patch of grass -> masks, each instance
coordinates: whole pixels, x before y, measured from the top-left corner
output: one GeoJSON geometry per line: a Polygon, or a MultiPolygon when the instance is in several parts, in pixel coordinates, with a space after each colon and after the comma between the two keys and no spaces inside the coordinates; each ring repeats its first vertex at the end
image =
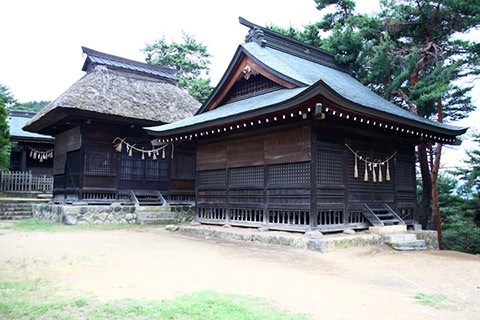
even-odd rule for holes
{"type": "Polygon", "coordinates": [[[52,287],[51,283],[43,280],[36,280],[32,281],[14,281],[10,282],[4,281],[0,282],[0,319],[7,319],[112,319],[176,319],[180,320],[201,319],[222,319],[241,320],[245,319],[258,320],[268,319],[273,320],[288,319],[293,320],[310,319],[306,314],[293,314],[285,312],[274,307],[262,299],[230,294],[224,294],[213,291],[207,291],[185,295],[172,300],[152,301],[129,299],[101,302],[93,297],[81,297],[67,298],[59,296],[52,287]]]}
{"type": "Polygon", "coordinates": [[[414,297],[418,303],[430,306],[436,309],[445,309],[449,307],[446,303],[448,300],[447,296],[443,294],[436,295],[430,294],[418,293],[418,294],[414,296],[414,297]]]}
{"type": "Polygon", "coordinates": [[[123,224],[116,224],[94,225],[65,225],[60,223],[52,222],[45,220],[37,219],[33,218],[31,219],[23,219],[25,220],[12,221],[10,225],[1,227],[1,229],[6,229],[18,231],[37,231],[54,232],[61,231],[84,230],[108,230],[123,229],[127,229],[152,228],[157,226],[151,225],[123,224]]]}

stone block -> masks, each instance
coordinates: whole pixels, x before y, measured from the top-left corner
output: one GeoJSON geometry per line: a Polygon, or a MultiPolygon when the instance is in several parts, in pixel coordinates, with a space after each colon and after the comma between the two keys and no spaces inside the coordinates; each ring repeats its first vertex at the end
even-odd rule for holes
{"type": "Polygon", "coordinates": [[[369,227],[369,232],[372,234],[382,234],[389,233],[402,232],[406,232],[407,230],[407,226],[405,225],[391,225],[387,226],[373,226],[369,227]]]}
{"type": "Polygon", "coordinates": [[[315,239],[319,239],[323,237],[323,234],[319,231],[312,230],[310,231],[305,232],[305,236],[309,238],[315,239]]]}

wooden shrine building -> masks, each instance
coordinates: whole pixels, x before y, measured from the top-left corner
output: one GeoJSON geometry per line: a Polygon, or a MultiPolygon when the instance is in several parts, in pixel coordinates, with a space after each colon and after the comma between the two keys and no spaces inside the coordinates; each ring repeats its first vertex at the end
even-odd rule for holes
{"type": "Polygon", "coordinates": [[[19,110],[8,110],[9,114],[7,118],[7,122],[10,130],[10,140],[12,147],[10,158],[10,171],[30,171],[35,176],[44,175],[51,176],[53,171],[53,157],[54,137],[25,131],[21,128],[37,113],[31,111],[19,110]]]}
{"type": "Polygon", "coordinates": [[[463,134],[466,129],[439,123],[417,116],[381,98],[350,76],[348,67],[336,64],[332,54],[304,44],[253,24],[241,18],[240,22],[250,29],[245,43],[239,46],[226,72],[212,94],[193,117],[169,124],[147,129],[163,143],[192,142],[196,143],[196,220],[203,223],[258,227],[262,226],[270,229],[299,231],[312,230],[328,231],[365,228],[371,225],[403,224],[416,218],[415,145],[424,140],[449,144],[458,143],[457,136],[463,134]]]}
{"type": "Polygon", "coordinates": [[[194,193],[194,155],[192,149],[184,146],[172,150],[171,145],[151,146],[150,139],[143,127],[168,123],[192,116],[200,104],[185,91],[177,85],[176,70],[151,65],[103,53],[86,48],[82,48],[86,58],[82,69],[86,74],[55,100],[38,113],[24,128],[29,131],[54,136],[55,140],[53,173],[54,177],[54,201],[59,202],[99,203],[120,201],[127,202],[131,200],[132,193],[150,191],[170,196],[187,197],[194,193]]]}

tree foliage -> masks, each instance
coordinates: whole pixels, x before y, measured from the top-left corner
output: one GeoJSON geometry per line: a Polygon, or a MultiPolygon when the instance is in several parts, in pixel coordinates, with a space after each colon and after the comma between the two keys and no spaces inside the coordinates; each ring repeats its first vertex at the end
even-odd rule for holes
{"type": "Polygon", "coordinates": [[[31,101],[23,103],[17,103],[9,107],[10,109],[15,110],[23,110],[37,112],[41,110],[52,101],[44,100],[40,100],[42,101],[31,101]]]}
{"type": "MultiPolygon", "coordinates": [[[[480,74],[480,43],[473,41],[463,40],[459,35],[476,28],[480,27],[480,7],[476,1],[468,0],[380,0],[381,10],[378,14],[371,16],[360,14],[355,11],[355,3],[351,0],[315,0],[318,10],[329,9],[320,22],[306,26],[304,30],[284,29],[282,33],[334,53],[337,62],[351,65],[353,76],[378,94],[415,114],[441,122],[462,119],[475,109],[468,94],[473,88],[459,85],[460,81],[466,77],[480,74]]],[[[430,228],[436,228],[441,241],[441,225],[437,184],[442,145],[429,141],[423,141],[417,148],[423,183],[423,191],[420,209],[420,221],[425,228],[431,210],[432,216],[430,228]]]]}
{"type": "Polygon", "coordinates": [[[158,65],[165,67],[173,68],[177,70],[177,76],[179,80],[178,84],[189,92],[194,98],[203,103],[207,99],[213,88],[210,84],[210,79],[207,77],[209,72],[210,56],[206,46],[196,40],[193,36],[183,33],[182,42],[174,42],[169,43],[163,38],[154,42],[153,44],[147,44],[143,50],[147,63],[158,65]]]}
{"type": "Polygon", "coordinates": [[[8,168],[9,158],[10,152],[9,154],[10,147],[9,136],[9,129],[8,125],[6,121],[8,116],[8,112],[7,108],[16,103],[16,102],[13,96],[10,92],[8,88],[0,84],[0,169],[2,170],[8,168]]]}

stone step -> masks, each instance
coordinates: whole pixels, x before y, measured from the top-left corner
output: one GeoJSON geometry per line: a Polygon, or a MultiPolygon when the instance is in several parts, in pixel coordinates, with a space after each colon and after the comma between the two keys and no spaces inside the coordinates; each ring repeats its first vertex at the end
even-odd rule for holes
{"type": "Polygon", "coordinates": [[[32,215],[32,210],[21,210],[23,211],[7,212],[0,212],[0,216],[18,215],[32,215]]]}
{"type": "Polygon", "coordinates": [[[391,242],[390,244],[394,249],[403,251],[410,250],[425,250],[427,249],[425,240],[415,240],[413,241],[391,242]]]}
{"type": "Polygon", "coordinates": [[[30,205],[26,206],[23,205],[19,206],[0,206],[0,212],[11,211],[20,211],[31,210],[32,208],[32,206],[30,205]]]}
{"type": "Polygon", "coordinates": [[[176,214],[168,211],[164,211],[162,212],[137,212],[137,219],[148,219],[153,218],[151,219],[160,218],[172,218],[176,216],[176,214]]]}
{"type": "Polygon", "coordinates": [[[417,240],[417,238],[416,234],[411,233],[407,233],[403,232],[404,233],[400,233],[384,234],[383,236],[384,239],[386,243],[398,242],[396,243],[401,242],[413,241],[417,240]]]}
{"type": "Polygon", "coordinates": [[[392,225],[400,223],[401,222],[397,219],[389,219],[387,220],[380,220],[386,225],[392,225]]]}
{"type": "Polygon", "coordinates": [[[32,217],[31,215],[10,215],[8,216],[0,216],[0,220],[19,220],[28,219],[32,217]]]}
{"type": "Polygon", "coordinates": [[[142,219],[138,219],[138,223],[142,224],[153,225],[159,225],[177,223],[182,222],[177,218],[144,218],[142,219]]]}

